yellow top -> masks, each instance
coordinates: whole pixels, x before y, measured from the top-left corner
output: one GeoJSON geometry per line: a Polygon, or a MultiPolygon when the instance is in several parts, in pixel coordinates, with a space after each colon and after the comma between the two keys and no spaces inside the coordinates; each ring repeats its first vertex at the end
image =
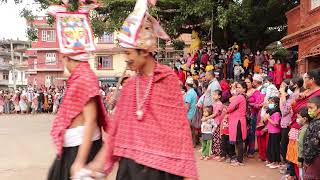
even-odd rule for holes
{"type": "Polygon", "coordinates": [[[193,75],[192,79],[193,78],[195,80],[199,80],[199,76],[197,75],[193,75]]]}
{"type": "Polygon", "coordinates": [[[245,59],[244,60],[243,64],[244,68],[248,68],[249,66],[249,59],[247,58],[245,59]]]}
{"type": "Polygon", "coordinates": [[[205,69],[206,73],[207,72],[214,69],[214,66],[212,65],[207,65],[205,69]]]}

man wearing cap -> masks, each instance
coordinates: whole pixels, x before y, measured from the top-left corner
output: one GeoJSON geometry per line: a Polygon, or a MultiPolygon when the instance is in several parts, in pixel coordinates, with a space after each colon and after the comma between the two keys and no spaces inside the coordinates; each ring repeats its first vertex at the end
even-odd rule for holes
{"type": "Polygon", "coordinates": [[[190,126],[178,79],[174,72],[169,67],[156,63],[151,53],[157,47],[157,38],[169,39],[168,37],[155,19],[147,13],[147,0],[138,0],[134,12],[127,19],[121,29],[118,39],[127,57],[127,63],[129,68],[137,73],[135,76],[130,77],[124,85],[121,91],[121,95],[117,101],[112,122],[107,131],[105,150],[100,152],[98,156],[87,166],[94,172],[99,171],[110,172],[114,163],[119,160],[119,166],[116,180],[172,180],[197,179],[196,161],[195,160],[191,137],[190,126]],[[134,20],[138,21],[131,24],[134,20]]]}
{"type": "Polygon", "coordinates": [[[257,117],[256,126],[256,131],[255,133],[257,137],[258,150],[260,160],[265,161],[267,160],[267,153],[266,155],[267,149],[267,140],[268,135],[267,131],[266,126],[262,121],[261,116],[260,116],[265,94],[262,94],[263,85],[262,87],[263,79],[263,77],[259,74],[254,74],[253,79],[253,86],[256,87],[254,88],[260,92],[259,95],[256,96],[260,98],[253,104],[252,103],[253,106],[258,108],[259,110],[257,117]]]}
{"type": "Polygon", "coordinates": [[[194,89],[193,86],[194,83],[192,78],[188,77],[190,78],[187,78],[186,83],[187,92],[185,96],[185,101],[184,99],[188,112],[188,119],[191,123],[191,119],[192,120],[196,110],[197,96],[197,94],[194,89]]]}
{"type": "MultiPolygon", "coordinates": [[[[184,99],[185,105],[186,106],[188,111],[187,114],[188,119],[190,123],[195,115],[196,111],[197,98],[197,94],[193,87],[194,82],[193,79],[194,78],[189,77],[186,81],[186,85],[187,91],[184,99]]],[[[191,128],[193,140],[193,145],[195,148],[196,144],[195,138],[196,134],[195,129],[191,126],[190,126],[191,128]]]]}

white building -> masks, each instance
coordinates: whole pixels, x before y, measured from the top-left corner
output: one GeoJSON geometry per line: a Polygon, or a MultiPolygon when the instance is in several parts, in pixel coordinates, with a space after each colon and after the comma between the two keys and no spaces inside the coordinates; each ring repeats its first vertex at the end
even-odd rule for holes
{"type": "Polygon", "coordinates": [[[15,40],[3,40],[1,41],[0,42],[0,87],[23,87],[27,85],[27,79],[25,73],[28,67],[28,65],[27,61],[28,57],[25,53],[26,49],[30,47],[30,43],[25,41],[15,40]],[[13,55],[11,52],[11,44],[12,42],[13,50],[13,55]],[[12,54],[13,56],[13,61],[12,58],[12,54]]]}

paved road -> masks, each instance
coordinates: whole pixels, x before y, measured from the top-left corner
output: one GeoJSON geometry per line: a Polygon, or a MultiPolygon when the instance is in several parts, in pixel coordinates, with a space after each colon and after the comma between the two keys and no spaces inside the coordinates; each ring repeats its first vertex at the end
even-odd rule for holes
{"type": "MultiPolygon", "coordinates": [[[[53,118],[51,115],[9,115],[11,116],[0,115],[0,140],[1,144],[0,155],[0,180],[45,180],[47,171],[54,157],[54,149],[49,134],[50,125],[53,118]]],[[[263,180],[279,180],[280,176],[277,170],[272,170],[267,168],[261,163],[256,160],[251,160],[246,162],[246,166],[242,167],[232,167],[228,164],[211,161],[206,162],[202,161],[197,162],[200,175],[200,180],[263,180]]],[[[110,180],[115,180],[115,172],[107,179],[110,180]]]]}

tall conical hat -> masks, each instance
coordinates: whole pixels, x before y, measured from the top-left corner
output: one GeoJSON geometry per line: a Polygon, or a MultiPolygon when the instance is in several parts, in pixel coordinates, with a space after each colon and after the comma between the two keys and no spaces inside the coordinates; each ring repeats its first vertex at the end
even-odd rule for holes
{"type": "Polygon", "coordinates": [[[154,51],[157,47],[157,39],[160,38],[166,40],[170,40],[170,37],[166,33],[157,20],[153,17],[147,12],[149,3],[151,5],[155,5],[156,0],[137,0],[134,10],[126,19],[117,36],[117,40],[118,39],[121,46],[125,48],[144,49],[150,51],[154,51]]]}

